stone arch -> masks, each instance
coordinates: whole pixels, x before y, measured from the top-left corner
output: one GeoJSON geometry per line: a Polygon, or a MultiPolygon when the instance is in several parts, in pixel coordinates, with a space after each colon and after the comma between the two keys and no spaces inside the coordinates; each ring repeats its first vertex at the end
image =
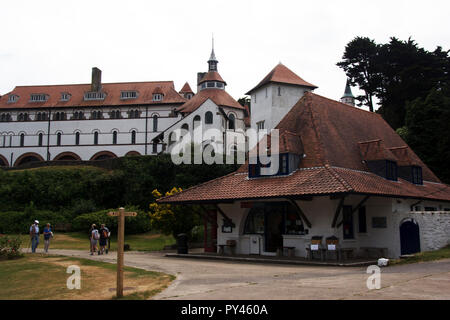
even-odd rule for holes
{"type": "Polygon", "coordinates": [[[421,251],[420,238],[420,230],[418,222],[412,218],[406,218],[401,221],[400,226],[400,233],[401,251],[401,255],[412,254],[416,253],[421,251]]]}
{"type": "Polygon", "coordinates": [[[130,151],[126,153],[125,156],[140,156],[141,154],[139,152],[135,151],[130,151]]]}
{"type": "Polygon", "coordinates": [[[78,155],[72,152],[63,152],[59,154],[52,160],[59,161],[71,161],[76,160],[80,161],[81,159],[78,155]]]}
{"type": "Polygon", "coordinates": [[[30,153],[26,153],[17,158],[14,164],[15,167],[31,162],[41,161],[45,161],[42,156],[38,154],[33,152],[28,152],[30,153]]]}
{"type": "Polygon", "coordinates": [[[7,167],[9,166],[9,164],[7,160],[4,156],[0,155],[0,167],[4,166],[7,167]]]}
{"type": "Polygon", "coordinates": [[[100,151],[93,155],[90,160],[92,161],[95,160],[102,160],[114,158],[117,158],[117,156],[113,153],[109,151],[100,151]]]}

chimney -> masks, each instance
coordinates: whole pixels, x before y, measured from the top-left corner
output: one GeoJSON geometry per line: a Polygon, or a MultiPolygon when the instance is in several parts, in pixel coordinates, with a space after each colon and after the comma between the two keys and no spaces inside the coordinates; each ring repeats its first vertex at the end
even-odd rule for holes
{"type": "Polygon", "coordinates": [[[200,86],[199,83],[201,80],[206,74],[206,72],[198,72],[197,75],[197,94],[200,90],[200,86]]]}
{"type": "Polygon", "coordinates": [[[101,82],[101,71],[99,68],[95,67],[93,67],[92,70],[92,78],[91,87],[91,91],[96,92],[97,92],[101,91],[102,87],[101,82]]]}

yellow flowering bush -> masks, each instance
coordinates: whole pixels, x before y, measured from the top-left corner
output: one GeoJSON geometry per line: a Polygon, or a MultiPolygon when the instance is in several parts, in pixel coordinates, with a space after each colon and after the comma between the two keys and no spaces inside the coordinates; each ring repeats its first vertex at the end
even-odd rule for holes
{"type": "MultiPolygon", "coordinates": [[[[199,208],[195,206],[180,205],[162,204],[158,203],[155,201],[149,205],[150,211],[150,218],[152,229],[160,230],[163,233],[168,235],[171,234],[175,237],[181,233],[185,233],[189,235],[193,227],[202,223],[201,222],[199,208]]],[[[182,191],[181,188],[174,187],[169,191],[166,192],[164,196],[170,196],[182,191]]],[[[152,193],[155,200],[164,197],[156,188],[152,193]]]]}

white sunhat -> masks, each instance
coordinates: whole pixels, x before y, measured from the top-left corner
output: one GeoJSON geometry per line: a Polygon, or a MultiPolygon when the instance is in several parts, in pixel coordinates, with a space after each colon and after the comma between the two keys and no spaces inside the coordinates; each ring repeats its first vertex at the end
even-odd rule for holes
{"type": "Polygon", "coordinates": [[[37,224],[39,224],[39,221],[37,220],[33,221],[37,224]]]}

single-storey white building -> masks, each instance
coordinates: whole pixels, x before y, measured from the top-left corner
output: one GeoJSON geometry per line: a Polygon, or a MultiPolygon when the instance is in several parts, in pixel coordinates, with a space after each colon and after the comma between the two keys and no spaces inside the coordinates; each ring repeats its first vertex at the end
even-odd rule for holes
{"type": "Polygon", "coordinates": [[[277,125],[280,134],[279,171],[272,176],[260,175],[261,163],[246,164],[232,174],[195,186],[173,196],[160,199],[160,203],[181,204],[201,204],[208,213],[205,219],[205,251],[217,251],[226,244],[235,245],[234,250],[239,254],[274,255],[288,247],[295,256],[305,257],[313,239],[319,239],[324,249],[328,250],[326,238],[337,239],[339,248],[348,248],[356,255],[368,254],[393,258],[417,252],[437,249],[450,244],[450,187],[439,180],[436,176],[378,114],[365,111],[312,93],[307,91],[277,125]]]}

